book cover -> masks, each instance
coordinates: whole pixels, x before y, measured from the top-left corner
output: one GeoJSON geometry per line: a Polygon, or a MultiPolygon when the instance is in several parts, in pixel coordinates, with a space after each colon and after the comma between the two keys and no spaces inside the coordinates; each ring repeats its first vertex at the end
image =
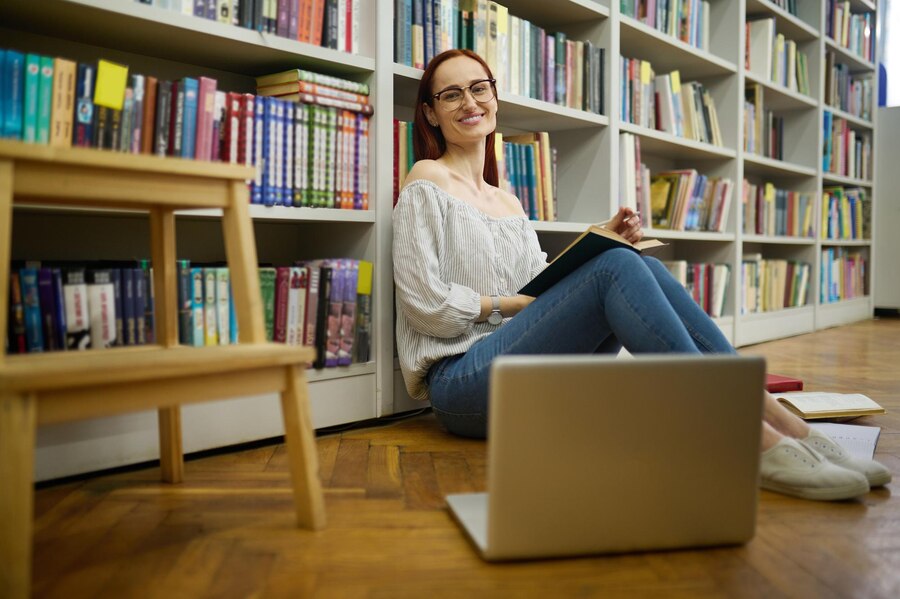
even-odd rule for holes
{"type": "Polygon", "coordinates": [[[26,349],[30,353],[44,352],[44,337],[38,276],[38,268],[26,267],[19,270],[25,326],[26,349]]]}
{"type": "Polygon", "coordinates": [[[37,141],[38,97],[39,93],[40,63],[40,55],[28,53],[25,58],[24,85],[23,128],[23,141],[30,143],[37,141]]]}
{"type": "Polygon", "coordinates": [[[54,65],[53,89],[51,110],[50,145],[57,147],[70,147],[72,143],[72,125],[75,101],[75,93],[76,63],[62,58],[54,58],[54,65]]]}
{"type": "Polygon", "coordinates": [[[614,248],[625,248],[640,252],[666,244],[656,240],[643,240],[634,245],[616,233],[599,225],[592,225],[566,248],[539,274],[518,292],[535,298],[591,259],[605,251],[614,248]]]}
{"type": "Polygon", "coordinates": [[[198,79],[190,77],[185,77],[179,81],[178,89],[180,98],[183,89],[183,112],[181,124],[181,134],[180,157],[194,159],[195,157],[198,116],[198,101],[199,83],[198,79]]]}
{"type": "Polygon", "coordinates": [[[805,420],[830,419],[839,419],[843,420],[855,418],[861,416],[882,414],[887,411],[879,404],[864,394],[849,394],[818,392],[790,392],[775,394],[776,399],[788,409],[805,420]]]}
{"type": "Polygon", "coordinates": [[[766,373],[765,387],[768,392],[773,393],[796,391],[802,391],[803,387],[803,381],[797,378],[781,375],[766,373]]]}
{"type": "Polygon", "coordinates": [[[269,342],[274,340],[275,290],[276,269],[271,267],[259,267],[258,272],[262,301],[266,338],[269,342]]]}
{"type": "Polygon", "coordinates": [[[178,314],[178,331],[179,343],[186,346],[193,345],[193,324],[192,320],[193,312],[192,282],[190,260],[176,260],[177,290],[178,314]]]}
{"type": "Polygon", "coordinates": [[[139,267],[131,268],[133,283],[133,309],[135,325],[135,345],[144,345],[148,343],[146,333],[147,329],[146,316],[146,305],[147,301],[146,297],[149,292],[144,275],[143,269],[139,267]]]}
{"type": "Polygon", "coordinates": [[[63,287],[63,280],[62,269],[55,267],[51,269],[53,300],[53,304],[55,309],[56,331],[57,336],[56,347],[62,350],[66,350],[66,311],[63,287]]]}
{"type": "Polygon", "coordinates": [[[137,344],[137,321],[135,313],[135,292],[134,269],[130,267],[124,267],[119,269],[121,282],[123,334],[121,341],[121,345],[131,346],[137,344]]]}
{"type": "Polygon", "coordinates": [[[59,350],[63,348],[58,344],[59,336],[59,324],[56,317],[57,313],[56,299],[54,294],[52,269],[48,267],[42,267],[38,269],[38,289],[41,312],[42,332],[44,345],[44,349],[51,351],[59,350]]]}
{"type": "Polygon", "coordinates": [[[312,366],[317,369],[326,367],[326,351],[329,321],[331,291],[334,269],[331,263],[324,260],[319,267],[318,298],[316,306],[315,333],[315,342],[313,346],[317,352],[312,366]]]}
{"type": "Polygon", "coordinates": [[[144,300],[144,310],[145,342],[151,344],[156,341],[155,328],[154,290],[153,269],[150,260],[143,259],[139,261],[140,267],[142,273],[145,293],[144,300]]]}
{"type": "Polygon", "coordinates": [[[192,322],[190,338],[190,345],[197,347],[205,346],[205,321],[204,316],[205,300],[204,296],[205,288],[204,269],[200,267],[192,267],[190,272],[191,280],[191,318],[192,322]]]}
{"type": "Polygon", "coordinates": [[[274,286],[273,338],[275,342],[284,343],[288,343],[288,320],[289,316],[291,272],[290,267],[275,267],[276,273],[274,286]]]}
{"type": "Polygon", "coordinates": [[[25,90],[25,55],[15,50],[7,49],[0,56],[3,60],[0,70],[0,101],[3,109],[0,113],[0,137],[16,139],[22,139],[24,122],[23,105],[25,90]]]}
{"type": "Polygon", "coordinates": [[[38,89],[37,137],[37,143],[48,144],[50,140],[51,124],[51,116],[53,101],[54,62],[52,57],[46,56],[40,56],[40,69],[38,89]]]}
{"type": "Polygon", "coordinates": [[[93,95],[94,91],[94,79],[95,69],[93,65],[85,63],[80,63],[77,68],[75,109],[74,120],[74,132],[73,145],[81,147],[91,147],[94,137],[93,131],[94,111],[93,95]]]}
{"type": "Polygon", "coordinates": [[[155,141],[155,131],[154,126],[156,119],[156,109],[158,98],[158,78],[151,76],[145,76],[144,100],[143,109],[141,117],[141,145],[140,152],[146,154],[152,154],[155,141]]]}
{"type": "Polygon", "coordinates": [[[300,307],[301,281],[301,275],[302,267],[295,266],[289,267],[288,276],[288,284],[287,315],[285,319],[285,343],[288,345],[299,345],[302,332],[302,327],[300,324],[300,307]]]}
{"type": "Polygon", "coordinates": [[[338,350],[338,365],[346,366],[352,363],[356,325],[356,311],[359,265],[359,260],[347,260],[343,272],[344,276],[342,305],[340,327],[340,342],[338,350]]]}
{"type": "Polygon", "coordinates": [[[324,351],[325,355],[324,367],[334,367],[338,365],[338,357],[341,341],[341,335],[340,330],[343,306],[344,288],[344,264],[338,260],[331,263],[331,279],[329,284],[327,314],[326,318],[324,351]]]}
{"type": "Polygon", "coordinates": [[[66,317],[66,348],[74,350],[84,350],[91,346],[90,333],[90,323],[88,309],[88,299],[84,268],[70,268],[65,271],[63,290],[65,299],[66,317]]]}
{"type": "Polygon", "coordinates": [[[115,304],[114,286],[110,269],[92,269],[87,271],[87,287],[91,345],[92,349],[105,349],[113,346],[116,341],[115,304]]]}
{"type": "Polygon", "coordinates": [[[209,346],[218,345],[217,304],[217,267],[206,267],[203,269],[204,285],[204,345],[209,346]]]}
{"type": "Polygon", "coordinates": [[[369,362],[371,354],[372,293],[373,264],[365,260],[360,260],[358,266],[356,293],[357,293],[356,320],[356,331],[354,343],[355,352],[355,362],[360,363],[369,362]]]}
{"type": "Polygon", "coordinates": [[[113,287],[115,311],[115,340],[114,345],[119,346],[124,345],[124,330],[125,326],[124,321],[124,296],[122,280],[122,268],[111,268],[110,271],[113,287]]]}
{"type": "Polygon", "coordinates": [[[13,270],[10,275],[10,297],[8,331],[9,342],[8,349],[8,353],[27,353],[27,347],[25,327],[24,307],[19,272],[13,270]]]}
{"type": "Polygon", "coordinates": [[[216,313],[216,335],[218,345],[229,345],[231,338],[231,334],[230,325],[231,321],[230,310],[230,270],[226,267],[217,267],[215,270],[216,284],[215,291],[216,313]]]}

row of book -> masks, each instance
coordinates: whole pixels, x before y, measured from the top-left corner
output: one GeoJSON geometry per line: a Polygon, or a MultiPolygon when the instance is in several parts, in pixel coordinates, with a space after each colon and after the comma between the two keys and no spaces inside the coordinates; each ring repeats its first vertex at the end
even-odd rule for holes
{"type": "Polygon", "coordinates": [[[749,234],[772,236],[805,237],[811,238],[815,236],[814,225],[814,196],[809,193],[776,188],[775,184],[768,182],[756,184],[744,179],[742,188],[743,232],[749,234]]]}
{"type": "Polygon", "coordinates": [[[372,263],[353,259],[329,259],[298,262],[291,266],[264,267],[259,270],[267,337],[272,341],[293,345],[306,345],[316,348],[316,359],[312,366],[317,368],[342,366],[369,361],[371,348],[371,323],[372,263]]]}
{"type": "Polygon", "coordinates": [[[858,250],[840,247],[829,247],[821,249],[820,262],[820,290],[819,299],[820,303],[832,303],[864,296],[868,294],[866,283],[867,259],[864,253],[858,250]]]}
{"type": "Polygon", "coordinates": [[[624,15],[635,19],[661,32],[676,38],[692,46],[705,50],[709,50],[710,3],[704,0],[620,0],[620,13],[624,15]]]}
{"type": "Polygon", "coordinates": [[[825,34],[839,45],[870,62],[874,62],[875,56],[875,15],[871,12],[857,14],[851,13],[851,4],[849,0],[826,0],[825,5],[826,12],[825,25],[825,34]]]}
{"type": "Polygon", "coordinates": [[[741,314],[775,311],[787,308],[806,306],[811,267],[809,263],[779,259],[764,259],[760,253],[744,254],[742,261],[741,285],[742,293],[741,314]]]}
{"type": "MultiPolygon", "coordinates": [[[[11,272],[8,353],[17,353],[95,349],[155,343],[153,273],[147,260],[136,265],[115,263],[74,264],[66,263],[14,266],[11,272]]],[[[314,367],[331,367],[370,360],[372,263],[349,259],[300,261],[293,266],[260,267],[259,272],[267,340],[294,345],[308,345],[318,349],[314,367]]],[[[186,260],[177,261],[179,342],[186,347],[237,344],[239,333],[231,288],[230,271],[226,266],[192,264],[186,260]]]]}
{"type": "Polygon", "coordinates": [[[662,261],[674,278],[681,283],[696,302],[710,317],[715,318],[721,317],[724,313],[727,299],[727,290],[730,277],[730,266],[726,264],[700,263],[690,263],[685,260],[662,261]]]}
{"type": "Polygon", "coordinates": [[[763,81],[770,81],[802,94],[809,95],[810,91],[808,59],[805,53],[800,51],[796,42],[786,38],[783,34],[776,31],[776,20],[772,17],[747,21],[745,35],[745,68],[763,81]]]}
{"type": "Polygon", "coordinates": [[[650,168],[641,161],[640,136],[622,132],[619,137],[619,206],[628,207],[640,213],[643,227],[674,230],[723,232],[726,226],[734,182],[727,178],[711,177],[700,174],[694,169],[669,170],[651,174],[650,168]]]}
{"type": "Polygon", "coordinates": [[[822,201],[822,239],[841,240],[855,240],[868,239],[870,233],[871,207],[865,188],[853,187],[832,186],[823,188],[822,201]]]}
{"type": "Polygon", "coordinates": [[[604,112],[604,78],[605,50],[588,40],[572,40],[563,32],[552,33],[527,20],[511,14],[506,6],[489,0],[395,0],[395,62],[422,69],[440,52],[453,48],[472,49],[488,63],[500,91],[600,114],[604,112]]]}
{"type": "Polygon", "coordinates": [[[871,179],[872,143],[872,136],[870,131],[861,131],[853,129],[851,124],[846,119],[835,117],[831,111],[825,110],[823,117],[823,134],[824,139],[823,158],[823,168],[825,172],[847,177],[867,180],[871,179]]]}
{"type": "Polygon", "coordinates": [[[861,74],[852,73],[848,65],[837,62],[835,54],[829,51],[826,55],[824,101],[826,105],[835,107],[854,116],[871,121],[874,92],[874,81],[871,73],[861,74]]]}
{"type": "Polygon", "coordinates": [[[140,0],[135,1],[186,14],[257,31],[347,52],[358,53],[359,49],[360,0],[140,0]]]}
{"type": "Polygon", "coordinates": [[[786,11],[793,16],[797,16],[797,0],[767,0],[770,2],[780,8],[786,11]]]}
{"type": "MultiPolygon", "coordinates": [[[[497,132],[495,136],[495,153],[498,170],[499,187],[514,195],[520,200],[523,210],[530,220],[543,221],[556,221],[558,213],[556,175],[557,165],[556,150],[550,144],[549,133],[539,132],[507,136],[497,132]]],[[[413,123],[394,119],[394,161],[393,165],[394,187],[394,206],[409,171],[414,163],[412,139],[413,123]]]]}
{"type": "Polygon", "coordinates": [[[148,260],[135,263],[110,263],[53,265],[37,263],[13,264],[11,268],[7,349],[7,353],[33,353],[46,351],[95,349],[119,346],[154,343],[154,324],[152,272],[148,260]]]}
{"type": "Polygon", "coordinates": [[[695,81],[682,83],[678,69],[664,75],[656,75],[650,62],[637,59],[622,57],[620,63],[622,78],[620,112],[624,121],[689,139],[721,146],[722,138],[713,97],[702,83],[695,81]]]}
{"type": "Polygon", "coordinates": [[[7,50],[0,51],[0,136],[59,147],[82,146],[125,152],[244,164],[257,167],[257,175],[251,182],[251,201],[258,204],[359,209],[368,208],[368,117],[373,113],[366,84],[297,69],[260,77],[260,95],[220,91],[216,80],[208,77],[186,77],[173,81],[129,72],[129,67],[104,60],[79,64],[65,59],[7,50]]]}
{"type": "Polygon", "coordinates": [[[745,89],[745,98],[743,110],[743,142],[745,151],[766,157],[783,160],[784,140],[783,135],[784,117],[777,115],[774,111],[765,108],[763,86],[756,84],[746,84],[745,89]]]}

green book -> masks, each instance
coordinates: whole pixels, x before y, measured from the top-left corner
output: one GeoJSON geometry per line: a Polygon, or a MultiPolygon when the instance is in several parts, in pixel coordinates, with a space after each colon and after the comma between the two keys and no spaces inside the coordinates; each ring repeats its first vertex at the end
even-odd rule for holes
{"type": "Polygon", "coordinates": [[[264,321],[266,334],[266,339],[271,342],[274,340],[275,291],[276,268],[271,267],[259,267],[259,277],[263,308],[264,321]]]}
{"type": "Polygon", "coordinates": [[[53,58],[46,56],[41,56],[38,89],[37,118],[37,137],[36,142],[44,144],[49,144],[53,88],[54,71],[53,58]]]}
{"type": "Polygon", "coordinates": [[[540,273],[520,290],[520,294],[537,297],[593,258],[607,250],[615,248],[627,248],[640,253],[647,249],[666,245],[656,239],[642,240],[634,245],[613,231],[604,228],[600,225],[591,225],[585,232],[580,235],[566,248],[540,273]]]}
{"type": "Polygon", "coordinates": [[[24,105],[24,118],[23,141],[31,143],[37,142],[37,132],[38,112],[40,69],[40,56],[35,54],[26,54],[25,66],[24,105]]]}

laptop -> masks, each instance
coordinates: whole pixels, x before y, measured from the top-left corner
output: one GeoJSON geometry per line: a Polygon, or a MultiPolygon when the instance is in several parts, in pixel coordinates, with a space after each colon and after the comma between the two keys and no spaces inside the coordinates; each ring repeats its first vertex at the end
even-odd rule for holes
{"type": "Polygon", "coordinates": [[[491,374],[487,493],[448,494],[446,503],[485,560],[511,560],[739,544],[751,540],[755,530],[765,361],[762,357],[662,355],[644,355],[629,359],[601,356],[504,356],[495,360],[491,374]]]}

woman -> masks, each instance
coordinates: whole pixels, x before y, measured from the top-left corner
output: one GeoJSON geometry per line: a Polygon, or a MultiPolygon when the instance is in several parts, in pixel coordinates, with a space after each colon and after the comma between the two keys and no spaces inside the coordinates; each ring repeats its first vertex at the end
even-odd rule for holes
{"type": "MultiPolygon", "coordinates": [[[[487,430],[489,365],[497,355],[615,352],[623,346],[633,353],[735,353],[720,331],[659,261],[621,248],[602,253],[536,299],[516,292],[546,266],[546,256],[517,198],[499,188],[493,141],[498,107],[495,82],[487,64],[471,50],[449,50],[432,59],[422,78],[415,110],[414,149],[417,160],[407,179],[394,212],[393,262],[397,305],[397,340],[401,366],[409,393],[416,399],[429,400],[439,421],[453,434],[483,438],[487,430]]],[[[761,485],[765,488],[809,499],[841,499],[858,496],[891,480],[891,473],[877,462],[854,460],[829,438],[815,432],[766,393],[762,441],[761,485]]],[[[606,226],[634,242],[642,238],[639,218],[628,208],[622,208],[606,226]]]]}

